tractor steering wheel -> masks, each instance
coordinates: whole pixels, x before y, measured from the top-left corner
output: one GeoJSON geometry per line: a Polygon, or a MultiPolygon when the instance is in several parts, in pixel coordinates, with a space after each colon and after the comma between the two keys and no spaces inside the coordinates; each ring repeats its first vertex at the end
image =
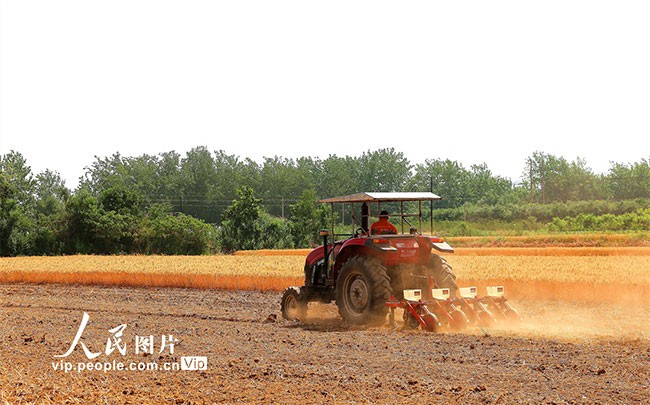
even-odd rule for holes
{"type": "Polygon", "coordinates": [[[357,237],[361,236],[362,235],[366,235],[368,234],[364,228],[360,227],[354,232],[354,236],[357,237]]]}

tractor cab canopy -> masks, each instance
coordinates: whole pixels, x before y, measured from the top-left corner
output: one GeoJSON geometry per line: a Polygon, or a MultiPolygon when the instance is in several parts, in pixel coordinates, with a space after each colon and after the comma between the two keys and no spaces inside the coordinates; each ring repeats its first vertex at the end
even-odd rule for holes
{"type": "Polygon", "coordinates": [[[443,198],[431,192],[363,192],[344,196],[321,199],[319,202],[326,203],[348,203],[371,202],[394,202],[417,201],[424,201],[439,200],[443,198]]]}
{"type": "MultiPolygon", "coordinates": [[[[334,204],[349,204],[351,213],[352,220],[353,234],[358,231],[369,234],[369,219],[373,217],[377,218],[382,210],[382,204],[391,211],[389,216],[400,216],[401,234],[414,233],[422,234],[422,201],[430,201],[430,208],[432,211],[432,201],[441,199],[441,197],[431,192],[363,192],[344,196],[321,199],[319,202],[324,203],[329,203],[332,211],[332,235],[334,235],[334,204]],[[356,217],[355,204],[361,204],[361,209],[360,222],[356,217]],[[417,229],[409,220],[409,218],[417,218],[418,224],[417,229]],[[405,232],[405,225],[408,225],[408,231],[405,232]]],[[[433,228],[431,214],[431,229],[433,228]]]]}

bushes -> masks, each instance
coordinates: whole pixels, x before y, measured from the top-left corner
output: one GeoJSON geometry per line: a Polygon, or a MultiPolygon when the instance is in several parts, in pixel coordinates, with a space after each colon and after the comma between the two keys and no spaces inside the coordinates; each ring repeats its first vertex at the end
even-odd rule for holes
{"type": "MultiPolygon", "coordinates": [[[[133,214],[131,200],[123,200],[126,204],[117,203],[117,199],[111,198],[111,204],[102,204],[88,192],[81,190],[66,203],[66,213],[60,233],[65,253],[104,254],[130,254],[134,253],[157,254],[204,254],[213,251],[216,243],[214,228],[200,220],[183,214],[172,215],[170,207],[163,205],[154,205],[142,214],[133,214]]],[[[115,196],[115,192],[107,195],[115,196]]],[[[140,212],[139,207],[136,212],[140,212]]]]}
{"type": "Polygon", "coordinates": [[[549,229],[556,231],[639,231],[650,230],[650,209],[641,209],[633,213],[626,213],[618,215],[608,213],[603,215],[585,214],[579,214],[575,217],[555,218],[549,226],[549,229]]]}
{"type": "Polygon", "coordinates": [[[621,202],[593,201],[546,204],[532,204],[527,206],[487,207],[470,206],[463,209],[447,209],[434,211],[434,225],[439,232],[444,231],[447,235],[460,236],[479,236],[501,232],[520,234],[528,232],[607,232],[646,231],[650,230],[650,208],[647,207],[649,200],[640,199],[621,202]]]}
{"type": "Polygon", "coordinates": [[[539,222],[546,223],[550,222],[557,218],[576,217],[580,215],[589,214],[597,216],[606,214],[621,215],[627,213],[634,213],[642,209],[650,208],[650,199],[638,199],[626,201],[603,201],[599,200],[585,201],[560,202],[544,204],[518,204],[496,205],[479,205],[467,204],[459,208],[434,210],[434,221],[457,221],[461,220],[473,222],[492,220],[507,222],[512,222],[534,218],[539,222]]]}
{"type": "Polygon", "coordinates": [[[263,211],[259,221],[259,232],[258,247],[255,249],[288,249],[294,247],[291,230],[292,230],[290,222],[281,218],[273,216],[263,211]]]}
{"type": "Polygon", "coordinates": [[[141,253],[150,254],[185,255],[197,255],[210,253],[215,250],[216,238],[216,232],[214,228],[200,220],[183,214],[174,215],[160,207],[152,209],[150,215],[143,220],[138,240],[138,249],[141,253]]]}

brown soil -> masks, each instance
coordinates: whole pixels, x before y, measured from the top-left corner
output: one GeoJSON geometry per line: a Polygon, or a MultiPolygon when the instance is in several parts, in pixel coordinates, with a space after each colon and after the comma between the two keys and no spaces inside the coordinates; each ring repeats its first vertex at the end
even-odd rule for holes
{"type": "Polygon", "coordinates": [[[645,303],[637,305],[511,300],[525,318],[519,326],[489,329],[470,328],[461,333],[430,333],[388,328],[348,328],[339,320],[334,305],[310,304],[310,319],[305,323],[283,321],[279,314],[279,293],[165,288],[128,288],[57,285],[0,284],[0,324],[2,340],[0,347],[0,401],[12,403],[201,403],[206,402],[291,403],[647,403],[650,399],[650,309],[645,303]],[[130,362],[179,363],[182,356],[206,356],[208,363],[205,371],[56,371],[52,364],[89,362],[80,344],[68,358],[54,358],[68,351],[85,311],[91,316],[80,340],[93,352],[102,352],[93,362],[130,362]],[[126,323],[122,339],[126,344],[126,355],[104,353],[110,329],[126,323]],[[155,350],[153,355],[134,354],[134,336],[154,336],[155,350]],[[158,354],[161,337],[170,335],[177,339],[174,355],[167,349],[158,354]]]}

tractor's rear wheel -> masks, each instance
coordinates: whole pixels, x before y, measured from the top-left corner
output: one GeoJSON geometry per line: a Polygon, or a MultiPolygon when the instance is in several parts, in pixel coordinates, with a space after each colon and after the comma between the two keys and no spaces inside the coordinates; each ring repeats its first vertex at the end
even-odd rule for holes
{"type": "Polygon", "coordinates": [[[438,255],[431,255],[430,261],[428,267],[428,272],[433,278],[438,288],[450,288],[450,295],[452,298],[456,297],[456,293],[458,289],[458,286],[456,282],[456,277],[450,264],[446,260],[446,259],[438,255]]]}
{"type": "Polygon", "coordinates": [[[390,298],[392,291],[386,269],[377,258],[355,256],[346,261],[342,267],[337,278],[336,295],[336,303],[341,317],[350,324],[356,325],[381,324],[385,319],[388,309],[385,305],[390,298]]]}
{"type": "Polygon", "coordinates": [[[300,294],[300,287],[289,287],[284,292],[281,301],[281,312],[284,319],[292,321],[295,320],[305,321],[307,313],[307,303],[302,300],[300,294]]]}

